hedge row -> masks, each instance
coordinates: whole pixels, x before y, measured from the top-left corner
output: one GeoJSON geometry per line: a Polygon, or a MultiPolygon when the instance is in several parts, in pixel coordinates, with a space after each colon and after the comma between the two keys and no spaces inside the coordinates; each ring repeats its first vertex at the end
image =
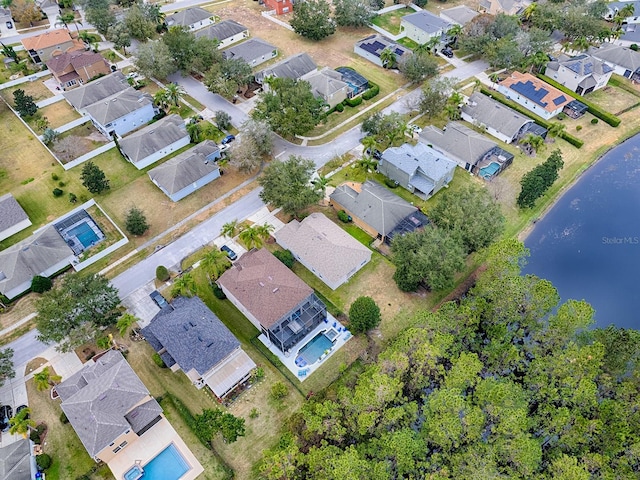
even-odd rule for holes
{"type": "Polygon", "coordinates": [[[369,81],[369,89],[365,91],[362,95],[363,100],[369,100],[378,95],[380,90],[379,86],[373,82],[369,81]]]}
{"type": "Polygon", "coordinates": [[[588,112],[607,123],[613,127],[617,127],[621,122],[619,118],[612,114],[603,110],[599,107],[593,104],[580,95],[574,92],[550,78],[542,74],[538,74],[537,77],[579,101],[588,107],[588,112]]]}
{"type": "MultiPolygon", "coordinates": [[[[483,87],[480,88],[481,93],[492,98],[497,101],[505,105],[534,120],[538,124],[548,129],[551,127],[551,122],[545,120],[516,103],[507,99],[501,94],[495,91],[491,91],[483,87]]],[[[577,148],[581,148],[585,142],[571,135],[566,132],[563,132],[558,136],[577,148]]]]}
{"type": "Polygon", "coordinates": [[[378,95],[380,90],[378,85],[372,82],[369,82],[370,86],[364,93],[359,96],[350,99],[348,98],[327,112],[330,114],[335,111],[342,112],[344,111],[345,106],[356,107],[363,103],[364,100],[369,100],[373,98],[378,95]]]}
{"type": "Polygon", "coordinates": [[[613,76],[609,79],[609,84],[616,87],[626,91],[629,93],[633,94],[635,96],[640,97],[640,95],[638,91],[633,87],[624,81],[621,80],[613,76]]]}

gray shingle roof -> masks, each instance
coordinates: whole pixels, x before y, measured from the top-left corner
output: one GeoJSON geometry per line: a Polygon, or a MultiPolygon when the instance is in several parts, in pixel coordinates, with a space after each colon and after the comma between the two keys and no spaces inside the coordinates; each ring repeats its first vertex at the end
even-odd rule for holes
{"type": "Polygon", "coordinates": [[[74,255],[71,249],[53,226],[48,226],[24,240],[12,246],[0,251],[0,291],[4,294],[30,280],[35,276],[41,274],[58,263],[74,255]]]}
{"type": "Polygon", "coordinates": [[[464,5],[459,6],[446,9],[441,11],[440,15],[445,21],[448,19],[458,24],[463,26],[470,22],[474,18],[480,13],[464,5]]]}
{"type": "Polygon", "coordinates": [[[450,27],[450,23],[425,10],[424,10],[402,17],[402,22],[406,22],[411,24],[423,31],[432,34],[441,31],[445,31],[450,27]]]}
{"type": "Polygon", "coordinates": [[[180,154],[148,172],[150,178],[157,184],[170,194],[174,194],[211,173],[219,169],[218,165],[212,161],[208,161],[207,157],[219,150],[218,146],[212,140],[205,140],[205,141],[180,154]]]}
{"type": "Polygon", "coordinates": [[[176,114],[171,114],[127,136],[120,141],[120,147],[132,163],[136,163],[188,135],[185,124],[182,118],[176,114]]]}
{"type": "Polygon", "coordinates": [[[405,218],[417,210],[417,208],[374,181],[366,181],[361,187],[361,192],[357,191],[345,184],[337,187],[330,197],[346,209],[381,235],[386,236],[405,218]]]}
{"type": "Polygon", "coordinates": [[[224,58],[229,59],[234,58],[243,60],[250,64],[255,60],[267,55],[271,55],[272,52],[278,48],[258,38],[251,38],[241,43],[223,50],[222,54],[224,58]]]}
{"type": "Polygon", "coordinates": [[[218,284],[225,287],[265,328],[271,327],[295,307],[312,294],[313,290],[280,261],[267,250],[263,248],[259,250],[253,249],[239,258],[231,269],[227,270],[218,280],[218,284]]]}
{"type": "MultiPolygon", "coordinates": [[[[455,168],[456,162],[448,158],[442,153],[435,150],[422,143],[418,143],[414,146],[406,143],[398,147],[387,148],[382,155],[382,159],[397,168],[411,177],[410,183],[414,183],[414,176],[418,170],[419,170],[435,182],[447,176],[450,171],[455,168]]],[[[421,190],[427,192],[431,190],[421,190]]]]}
{"type": "Polygon", "coordinates": [[[256,73],[255,77],[257,82],[262,83],[262,80],[266,77],[288,78],[291,79],[296,80],[313,71],[317,70],[317,66],[310,56],[306,53],[300,53],[295,55],[288,57],[272,66],[256,73]]]}
{"type": "MultiPolygon", "coordinates": [[[[91,457],[94,457],[132,426],[125,417],[141,402],[154,402],[145,386],[119,352],[110,350],[96,361],[85,365],[82,369],[55,387],[62,400],[61,407],[91,457]]],[[[161,412],[158,404],[156,411],[161,412]]]]}
{"type": "Polygon", "coordinates": [[[30,455],[31,451],[28,439],[23,439],[0,448],[0,480],[31,480],[30,455]]]}
{"type": "Polygon", "coordinates": [[[63,93],[63,96],[77,109],[81,109],[93,104],[124,90],[130,87],[122,73],[118,71],[105,76],[74,89],[63,93]]]}
{"type": "Polygon", "coordinates": [[[420,135],[419,141],[425,144],[431,144],[433,148],[446,154],[463,166],[467,163],[474,164],[487,152],[497,146],[497,143],[458,122],[450,122],[444,131],[432,126],[425,127],[420,135]]]}
{"type": "Polygon", "coordinates": [[[232,333],[204,303],[197,297],[188,298],[178,297],[172,303],[173,309],[161,310],[141,332],[145,337],[152,336],[162,345],[185,373],[193,369],[202,376],[214,367],[240,346],[240,343],[232,333]]]}
{"type": "Polygon", "coordinates": [[[177,25],[188,27],[188,26],[209,18],[214,15],[210,12],[198,7],[191,7],[177,12],[165,18],[165,23],[169,26],[179,26],[177,25]]]}
{"type": "Polygon", "coordinates": [[[467,104],[463,106],[462,112],[470,117],[476,122],[491,128],[511,138],[515,136],[525,124],[534,122],[531,119],[481,93],[475,92],[470,96],[467,104]]]}
{"type": "Polygon", "coordinates": [[[196,37],[205,37],[217,40],[221,42],[238,34],[249,30],[248,28],[241,24],[233,20],[225,20],[206,27],[194,33],[196,37]]]}
{"type": "Polygon", "coordinates": [[[162,414],[162,409],[155,399],[151,399],[135,407],[125,415],[125,418],[130,425],[133,431],[137,434],[146,429],[149,425],[152,422],[162,414]]]}
{"type": "Polygon", "coordinates": [[[315,96],[321,95],[323,98],[327,98],[348,86],[346,82],[342,81],[342,74],[326,67],[324,69],[311,73],[304,78],[311,86],[311,90],[315,96]]]}
{"type": "Polygon", "coordinates": [[[120,118],[145,106],[153,103],[151,96],[145,93],[138,91],[131,87],[86,107],[86,111],[98,122],[104,126],[120,118]]]}
{"type": "Polygon", "coordinates": [[[276,241],[282,245],[309,265],[325,279],[333,284],[339,281],[371,257],[371,251],[333,222],[321,213],[313,213],[300,222],[293,220],[275,233],[276,241]]]}
{"type": "Polygon", "coordinates": [[[11,193],[7,193],[7,194],[0,196],[0,233],[20,223],[25,220],[28,220],[28,216],[11,193]]]}
{"type": "Polygon", "coordinates": [[[589,48],[588,53],[594,57],[606,62],[619,66],[634,72],[640,69],[640,53],[630,49],[630,48],[608,43],[602,43],[599,48],[591,47],[589,48]]]}

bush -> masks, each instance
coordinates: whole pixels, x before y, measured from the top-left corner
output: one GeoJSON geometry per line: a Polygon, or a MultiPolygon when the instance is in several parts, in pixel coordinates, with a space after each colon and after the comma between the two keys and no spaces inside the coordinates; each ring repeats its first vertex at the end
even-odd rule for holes
{"type": "Polygon", "coordinates": [[[250,418],[254,419],[258,417],[259,417],[260,413],[258,409],[254,407],[251,411],[249,415],[250,418]]]}
{"type": "Polygon", "coordinates": [[[220,300],[223,300],[227,298],[225,294],[221,288],[216,284],[214,284],[212,288],[213,289],[213,293],[216,298],[220,300]]]}
{"type": "Polygon", "coordinates": [[[156,278],[160,281],[165,282],[169,280],[170,279],[170,275],[168,269],[162,265],[161,265],[156,268],[156,278]]]}
{"type": "Polygon", "coordinates": [[[152,356],[152,359],[157,366],[161,368],[166,368],[166,365],[158,353],[154,353],[152,356]]]}
{"type": "Polygon", "coordinates": [[[64,193],[64,191],[59,188],[55,188],[52,192],[53,196],[55,197],[59,197],[63,195],[64,193]]]}
{"type": "Polygon", "coordinates": [[[271,398],[275,400],[279,400],[285,397],[289,394],[289,391],[287,387],[284,383],[280,382],[277,382],[272,385],[271,390],[271,398]]]}
{"type": "Polygon", "coordinates": [[[263,368],[262,367],[258,367],[254,370],[253,374],[253,378],[255,381],[259,381],[263,379],[265,377],[265,373],[263,368]]]}
{"type": "Polygon", "coordinates": [[[343,112],[344,110],[344,105],[341,103],[337,105],[336,104],[335,111],[339,112],[343,112]]]}
{"type": "Polygon", "coordinates": [[[156,121],[161,119],[164,118],[167,114],[164,110],[160,110],[159,113],[153,116],[153,120],[156,121]]]}
{"type": "Polygon", "coordinates": [[[556,117],[557,119],[561,121],[567,119],[568,117],[568,115],[563,112],[560,112],[556,117]]]}
{"type": "Polygon", "coordinates": [[[43,293],[50,290],[52,287],[52,281],[48,278],[37,275],[33,277],[31,285],[31,291],[38,293],[43,293]]]}
{"type": "Polygon", "coordinates": [[[344,210],[340,210],[337,214],[338,219],[344,223],[347,223],[351,221],[352,220],[350,216],[344,210]]]}
{"type": "Polygon", "coordinates": [[[369,82],[370,88],[362,94],[362,98],[365,100],[369,100],[373,98],[379,94],[380,89],[378,85],[372,82],[369,82]]]}
{"type": "Polygon", "coordinates": [[[61,181],[59,183],[58,181],[58,186],[60,187],[64,187],[66,185],[65,182],[61,181]]]}
{"type": "Polygon", "coordinates": [[[37,456],[36,457],[36,463],[40,471],[48,469],[51,465],[52,461],[50,456],[48,454],[44,453],[37,456]]]}
{"type": "Polygon", "coordinates": [[[352,304],[349,311],[349,327],[352,332],[357,333],[365,332],[374,328],[380,323],[381,317],[379,308],[373,299],[367,296],[363,296],[356,299],[352,304]]]}
{"type": "Polygon", "coordinates": [[[591,121],[591,124],[595,124],[594,125],[598,123],[599,120],[597,118],[593,118],[591,121]]]}
{"type": "Polygon", "coordinates": [[[583,127],[581,125],[577,125],[575,128],[577,132],[578,131],[582,130],[583,127]]]}
{"type": "Polygon", "coordinates": [[[62,411],[59,417],[60,421],[60,422],[64,424],[68,424],[69,422],[69,421],[65,413],[63,412],[62,411]]]}
{"type": "Polygon", "coordinates": [[[40,444],[41,442],[40,437],[40,433],[36,430],[31,430],[29,436],[30,440],[36,444],[40,444]]]}
{"type": "Polygon", "coordinates": [[[69,200],[69,202],[73,204],[77,202],[77,195],[71,192],[68,194],[69,200]]]}
{"type": "Polygon", "coordinates": [[[57,181],[59,180],[59,176],[57,174],[53,173],[51,174],[52,180],[57,181]]]}
{"type": "Polygon", "coordinates": [[[362,97],[360,96],[350,99],[349,98],[345,99],[345,103],[349,106],[352,107],[356,107],[362,103],[363,101],[362,97]]]}
{"type": "Polygon", "coordinates": [[[385,178],[385,185],[392,189],[393,189],[398,187],[398,185],[395,181],[388,178],[385,178]]]}
{"type": "Polygon", "coordinates": [[[283,250],[285,251],[277,251],[273,252],[273,255],[277,258],[290,269],[292,268],[295,262],[295,258],[292,253],[288,250],[283,250]]]}
{"type": "Polygon", "coordinates": [[[135,207],[131,207],[126,216],[125,225],[126,230],[132,235],[136,235],[137,236],[142,235],[151,227],[148,223],[145,215],[143,211],[134,206],[135,207]]]}

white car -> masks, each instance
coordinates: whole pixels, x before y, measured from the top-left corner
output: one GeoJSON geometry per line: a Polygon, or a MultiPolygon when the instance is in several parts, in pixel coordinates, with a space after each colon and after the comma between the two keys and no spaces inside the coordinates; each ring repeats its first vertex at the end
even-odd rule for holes
{"type": "Polygon", "coordinates": [[[409,123],[408,127],[411,131],[417,134],[419,134],[422,132],[422,128],[416,125],[410,124],[409,123]]]}

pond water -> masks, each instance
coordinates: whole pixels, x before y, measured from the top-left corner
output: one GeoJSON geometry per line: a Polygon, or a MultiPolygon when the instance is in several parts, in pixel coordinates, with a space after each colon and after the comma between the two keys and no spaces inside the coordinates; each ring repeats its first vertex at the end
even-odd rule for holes
{"type": "Polygon", "coordinates": [[[594,307],[596,326],[604,327],[610,324],[626,328],[640,328],[640,134],[612,150],[586,172],[576,184],[564,194],[544,218],[537,222],[524,244],[532,251],[524,273],[531,273],[551,281],[558,290],[562,299],[584,299],[594,307]]]}

